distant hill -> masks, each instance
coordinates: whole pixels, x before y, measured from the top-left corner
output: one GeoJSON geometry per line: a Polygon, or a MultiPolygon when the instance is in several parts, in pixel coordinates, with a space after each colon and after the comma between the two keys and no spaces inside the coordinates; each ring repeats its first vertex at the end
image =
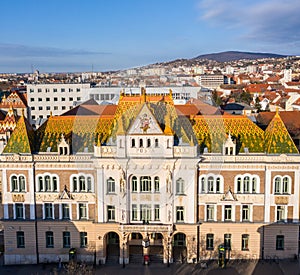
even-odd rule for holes
{"type": "Polygon", "coordinates": [[[195,59],[204,59],[213,60],[219,62],[226,62],[238,60],[243,59],[253,59],[272,58],[283,58],[287,56],[285,55],[281,55],[269,53],[259,53],[247,52],[231,51],[228,51],[224,52],[216,53],[200,55],[194,58],[195,59]]]}

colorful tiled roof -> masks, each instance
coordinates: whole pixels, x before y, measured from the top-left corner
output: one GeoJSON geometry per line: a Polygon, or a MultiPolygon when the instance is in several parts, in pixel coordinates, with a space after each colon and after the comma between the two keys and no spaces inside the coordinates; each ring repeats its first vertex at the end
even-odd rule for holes
{"type": "Polygon", "coordinates": [[[12,133],[11,137],[10,137],[6,146],[3,151],[3,153],[26,153],[30,154],[33,152],[35,135],[33,130],[31,126],[23,114],[18,121],[16,127],[12,133]]]}
{"type": "Polygon", "coordinates": [[[276,113],[272,120],[265,131],[265,147],[266,153],[272,154],[291,153],[299,153],[297,148],[294,143],[283,122],[281,118],[280,117],[278,112],[276,112],[276,113]]]}

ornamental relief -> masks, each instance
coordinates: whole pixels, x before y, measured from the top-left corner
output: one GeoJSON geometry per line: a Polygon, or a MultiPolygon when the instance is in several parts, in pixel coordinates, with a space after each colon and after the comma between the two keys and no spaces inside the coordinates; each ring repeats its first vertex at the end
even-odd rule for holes
{"type": "Polygon", "coordinates": [[[275,199],[275,204],[288,204],[289,200],[289,197],[285,196],[276,196],[275,199]]]}
{"type": "Polygon", "coordinates": [[[23,194],[13,194],[12,197],[13,202],[24,202],[25,200],[25,198],[23,194]]]}
{"type": "Polygon", "coordinates": [[[90,202],[95,200],[95,194],[78,194],[72,193],[72,198],[77,201],[90,201],[90,202]]]}

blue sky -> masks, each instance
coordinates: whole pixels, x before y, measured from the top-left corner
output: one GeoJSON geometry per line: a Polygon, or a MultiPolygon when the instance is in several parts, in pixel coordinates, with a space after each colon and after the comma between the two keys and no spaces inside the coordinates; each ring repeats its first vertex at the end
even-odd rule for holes
{"type": "Polygon", "coordinates": [[[203,54],[231,50],[278,53],[283,54],[300,55],[300,23],[299,16],[300,0],[142,0],[10,0],[1,2],[0,61],[0,72],[31,72],[32,68],[37,69],[41,72],[67,72],[94,71],[114,70],[135,67],[162,61],[167,61],[179,58],[190,58],[203,54]]]}

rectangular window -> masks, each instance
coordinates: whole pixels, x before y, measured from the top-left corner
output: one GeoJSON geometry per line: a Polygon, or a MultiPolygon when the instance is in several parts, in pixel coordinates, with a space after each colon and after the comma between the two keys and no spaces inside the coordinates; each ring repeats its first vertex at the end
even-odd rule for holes
{"type": "Polygon", "coordinates": [[[132,219],[133,221],[137,221],[138,219],[138,211],[137,206],[138,205],[134,204],[132,206],[132,219]]]}
{"type": "Polygon", "coordinates": [[[80,88],[76,88],[76,92],[80,92],[80,88]]]}
{"type": "Polygon", "coordinates": [[[47,97],[46,100],[48,103],[50,100],[50,98],[47,97]]]}
{"type": "Polygon", "coordinates": [[[65,110],[66,108],[66,106],[62,106],[62,108],[60,109],[65,110]]]}
{"type": "Polygon", "coordinates": [[[22,203],[16,203],[15,206],[15,215],[16,219],[23,219],[24,217],[24,207],[22,203]]]}
{"type": "Polygon", "coordinates": [[[65,92],[65,88],[61,88],[61,92],[65,92]]]}
{"type": "Polygon", "coordinates": [[[242,205],[242,221],[250,221],[250,206],[248,205],[242,205]]]}
{"type": "Polygon", "coordinates": [[[70,232],[66,231],[64,231],[63,234],[63,248],[69,248],[71,247],[71,243],[70,232]]]}
{"type": "Polygon", "coordinates": [[[31,106],[31,110],[35,110],[35,109],[34,105],[32,108],[31,106]]]}
{"type": "Polygon", "coordinates": [[[53,217],[53,204],[51,203],[45,203],[44,206],[44,218],[47,219],[52,219],[53,217]]]}
{"type": "Polygon", "coordinates": [[[142,208],[140,208],[141,212],[140,216],[142,221],[145,222],[147,222],[151,220],[151,206],[147,204],[139,206],[142,208]]]}
{"type": "Polygon", "coordinates": [[[225,249],[230,250],[231,250],[231,234],[224,234],[224,245],[225,249]]]}
{"type": "Polygon", "coordinates": [[[30,89],[30,93],[33,93],[34,91],[34,89],[30,89]]]}
{"type": "Polygon", "coordinates": [[[276,221],[284,221],[285,219],[285,206],[279,205],[278,205],[276,209],[276,221]]]}
{"type": "Polygon", "coordinates": [[[70,219],[70,209],[69,204],[63,203],[62,206],[62,219],[70,219]]]}
{"type": "Polygon", "coordinates": [[[44,109],[42,108],[44,107],[40,106],[38,108],[40,111],[44,109]]]}
{"type": "Polygon", "coordinates": [[[53,92],[57,92],[57,88],[53,88],[53,92]]]}
{"type": "Polygon", "coordinates": [[[86,203],[79,203],[79,219],[87,219],[87,207],[86,203]]]}
{"type": "Polygon", "coordinates": [[[73,92],[73,89],[71,88],[69,88],[69,92],[73,92]]]}
{"type": "Polygon", "coordinates": [[[83,248],[87,247],[88,242],[87,233],[88,232],[80,232],[80,247],[83,248]]]}
{"type": "Polygon", "coordinates": [[[42,92],[42,89],[40,88],[38,88],[38,93],[42,92]]]}
{"type": "Polygon", "coordinates": [[[56,97],[54,97],[54,101],[58,101],[58,98],[56,97]]]}
{"type": "Polygon", "coordinates": [[[154,219],[155,221],[159,221],[160,219],[160,205],[155,205],[154,208],[154,219]]]}
{"type": "Polygon", "coordinates": [[[30,101],[33,102],[35,101],[35,98],[30,98],[30,101]]]}
{"type": "Polygon", "coordinates": [[[62,96],[61,101],[65,101],[65,97],[64,99],[62,96]]]}
{"type": "Polygon", "coordinates": [[[176,209],[176,221],[179,222],[184,222],[184,207],[182,206],[177,206],[176,209]]]}
{"type": "Polygon", "coordinates": [[[159,177],[155,177],[154,180],[154,190],[155,192],[159,192],[160,187],[159,186],[159,177]]]}
{"type": "Polygon", "coordinates": [[[73,97],[69,97],[69,101],[73,101],[73,97]]]}
{"type": "Polygon", "coordinates": [[[181,195],[179,194],[184,194],[184,180],[181,178],[179,178],[176,182],[176,194],[181,195]]]}
{"type": "Polygon", "coordinates": [[[54,106],[54,110],[58,110],[58,106],[54,106]]]}
{"type": "Polygon", "coordinates": [[[46,248],[53,248],[54,246],[54,238],[53,233],[52,231],[48,231],[45,233],[46,237],[45,235],[46,241],[46,248]]]}
{"type": "Polygon", "coordinates": [[[107,208],[107,217],[108,221],[115,221],[115,206],[112,206],[108,205],[107,208]]]}
{"type": "Polygon", "coordinates": [[[17,248],[25,248],[25,241],[24,232],[22,231],[18,231],[16,232],[17,244],[17,248]]]}
{"type": "Polygon", "coordinates": [[[214,234],[207,234],[206,237],[206,250],[213,250],[214,248],[214,234]]]}
{"type": "Polygon", "coordinates": [[[230,205],[225,205],[224,210],[224,220],[227,221],[231,221],[232,219],[232,206],[230,205]]]}
{"type": "Polygon", "coordinates": [[[81,97],[77,97],[76,100],[79,101],[81,100],[81,97]]]}
{"type": "Polygon", "coordinates": [[[247,234],[243,234],[242,237],[242,246],[241,250],[246,251],[250,250],[249,249],[249,235],[247,234]]]}
{"type": "Polygon", "coordinates": [[[38,98],[38,101],[41,102],[42,102],[42,98],[38,98]]]}
{"type": "Polygon", "coordinates": [[[276,250],[284,250],[284,235],[277,235],[276,238],[276,250]]]}
{"type": "Polygon", "coordinates": [[[50,106],[46,106],[46,110],[50,110],[50,106]]]}
{"type": "Polygon", "coordinates": [[[47,88],[45,90],[46,93],[50,92],[50,90],[51,89],[47,88]]]}
{"type": "Polygon", "coordinates": [[[215,215],[214,211],[215,207],[214,205],[207,205],[206,213],[206,217],[207,221],[211,221],[215,220],[215,215]]]}

